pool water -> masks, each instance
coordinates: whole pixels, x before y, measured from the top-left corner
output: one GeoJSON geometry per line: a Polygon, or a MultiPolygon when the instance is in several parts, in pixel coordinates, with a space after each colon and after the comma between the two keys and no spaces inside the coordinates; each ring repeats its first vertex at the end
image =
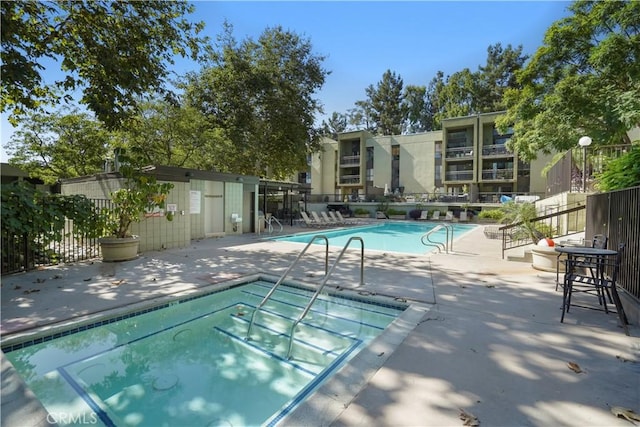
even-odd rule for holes
{"type": "MultiPolygon", "coordinates": [[[[311,233],[305,233],[272,238],[274,240],[301,243],[308,243],[316,235],[322,234],[328,238],[330,246],[344,247],[349,239],[354,236],[362,237],[365,249],[372,250],[410,254],[424,254],[432,251],[436,247],[423,245],[420,238],[428,231],[440,225],[437,223],[403,222],[384,222],[373,225],[349,227],[331,230],[332,229],[318,230],[311,233]]],[[[457,238],[475,228],[475,225],[463,224],[446,224],[453,227],[453,237],[457,238]]],[[[444,227],[430,235],[430,239],[435,242],[446,243],[447,234],[444,227]]],[[[323,244],[323,240],[317,240],[313,243],[323,244]]]]}
{"type": "Polygon", "coordinates": [[[259,280],[227,289],[108,320],[4,348],[7,357],[48,411],[62,425],[89,423],[108,426],[165,426],[274,425],[301,402],[335,371],[385,329],[406,307],[322,294],[296,330],[291,360],[286,358],[289,329],[313,294],[304,287],[281,285],[256,317],[250,340],[245,339],[252,312],[273,285],[270,281],[259,280]]]}

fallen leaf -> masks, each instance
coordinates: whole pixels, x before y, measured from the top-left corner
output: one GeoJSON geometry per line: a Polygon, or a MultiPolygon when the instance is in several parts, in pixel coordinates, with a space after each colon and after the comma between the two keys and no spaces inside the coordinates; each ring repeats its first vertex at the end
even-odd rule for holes
{"type": "Polygon", "coordinates": [[[462,409],[460,409],[460,413],[459,416],[460,418],[463,422],[463,426],[479,426],[480,424],[478,418],[462,409]]]}
{"type": "Polygon", "coordinates": [[[46,281],[46,279],[37,278],[33,283],[42,283],[46,281]]]}
{"type": "Polygon", "coordinates": [[[122,280],[112,282],[112,285],[117,286],[121,285],[121,284],[125,283],[125,279],[120,279],[122,280]]]}
{"type": "Polygon", "coordinates": [[[53,276],[53,279],[59,279],[63,277],[62,275],[58,274],[57,274],[53,276]]]}
{"type": "Polygon", "coordinates": [[[17,285],[14,287],[14,291],[15,290],[21,289],[21,286],[17,285]]]}
{"type": "Polygon", "coordinates": [[[583,372],[579,365],[577,363],[573,362],[568,362],[567,364],[568,368],[575,372],[575,373],[579,373],[583,372]]]}
{"type": "Polygon", "coordinates": [[[640,422],[640,415],[636,414],[633,410],[617,406],[609,408],[612,414],[619,418],[623,418],[631,422],[635,425],[637,425],[636,422],[640,422]]]}
{"type": "Polygon", "coordinates": [[[40,292],[40,289],[28,289],[30,290],[26,290],[22,293],[27,294],[33,293],[37,292],[40,292]]]}
{"type": "Polygon", "coordinates": [[[484,285],[488,288],[495,288],[496,286],[492,284],[491,284],[484,285]]]}
{"type": "Polygon", "coordinates": [[[83,281],[91,281],[92,279],[90,276],[89,278],[83,279],[83,281]]]}

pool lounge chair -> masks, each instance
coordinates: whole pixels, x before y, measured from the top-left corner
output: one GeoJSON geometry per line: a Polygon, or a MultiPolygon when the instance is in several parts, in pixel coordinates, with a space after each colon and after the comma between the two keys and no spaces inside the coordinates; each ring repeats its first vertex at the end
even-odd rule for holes
{"type": "Polygon", "coordinates": [[[465,211],[461,211],[460,214],[459,221],[462,222],[467,222],[469,220],[468,215],[469,214],[465,211]]]}
{"type": "Polygon", "coordinates": [[[445,216],[444,221],[453,221],[454,217],[453,211],[447,211],[445,216]]]}
{"type": "Polygon", "coordinates": [[[418,220],[428,220],[428,211],[426,210],[422,210],[421,213],[420,218],[419,216],[418,220]]]}
{"type": "Polygon", "coordinates": [[[329,211],[328,214],[329,216],[336,224],[341,225],[345,225],[346,223],[346,222],[343,218],[342,220],[337,217],[334,211],[329,211]]]}
{"type": "Polygon", "coordinates": [[[432,215],[431,220],[439,220],[440,218],[440,211],[434,211],[432,215]]]}
{"type": "Polygon", "coordinates": [[[334,214],[337,217],[338,221],[342,222],[344,224],[361,224],[364,222],[362,221],[361,221],[356,218],[344,218],[340,211],[335,211],[334,214]]]}
{"type": "Polygon", "coordinates": [[[304,222],[307,227],[318,227],[322,226],[322,224],[310,218],[309,217],[305,211],[301,211],[300,213],[302,218],[304,222]]]}
{"type": "Polygon", "coordinates": [[[330,225],[334,226],[339,225],[338,222],[331,218],[326,214],[328,213],[324,211],[320,211],[320,215],[322,220],[329,225],[330,225]]]}
{"type": "Polygon", "coordinates": [[[321,226],[328,226],[333,225],[335,224],[328,223],[320,218],[320,216],[314,211],[310,211],[311,215],[314,221],[321,226]]]}

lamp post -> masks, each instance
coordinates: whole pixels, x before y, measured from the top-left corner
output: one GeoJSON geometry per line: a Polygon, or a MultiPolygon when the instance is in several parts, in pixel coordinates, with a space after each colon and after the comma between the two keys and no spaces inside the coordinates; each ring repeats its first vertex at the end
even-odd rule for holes
{"type": "Polygon", "coordinates": [[[582,187],[583,193],[586,193],[586,183],[587,175],[586,177],[587,161],[587,150],[588,146],[592,144],[592,140],[589,136],[584,136],[579,139],[578,145],[583,147],[583,158],[582,183],[582,187]]]}

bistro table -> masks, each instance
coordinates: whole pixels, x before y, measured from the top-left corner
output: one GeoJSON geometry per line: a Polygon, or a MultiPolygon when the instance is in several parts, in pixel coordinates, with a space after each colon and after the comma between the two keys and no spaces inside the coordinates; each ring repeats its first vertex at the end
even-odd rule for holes
{"type": "Polygon", "coordinates": [[[582,288],[581,292],[596,293],[599,303],[608,314],[606,299],[608,295],[615,305],[616,310],[626,334],[628,335],[627,320],[616,288],[616,284],[621,254],[616,250],[577,246],[558,246],[554,249],[560,254],[566,254],[566,264],[563,283],[563,310],[561,319],[563,323],[565,313],[569,310],[574,285],[582,288]],[[607,268],[611,268],[611,278],[605,275],[607,268]]]}

